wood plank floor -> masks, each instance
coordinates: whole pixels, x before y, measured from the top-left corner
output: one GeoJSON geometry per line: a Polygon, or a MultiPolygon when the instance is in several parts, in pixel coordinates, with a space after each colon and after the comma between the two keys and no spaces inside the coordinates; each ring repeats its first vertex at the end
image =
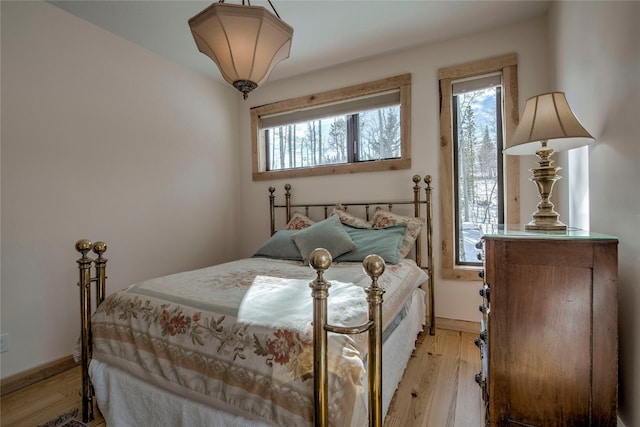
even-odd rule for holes
{"type": "MultiPolygon", "coordinates": [[[[419,336],[416,349],[410,360],[400,385],[394,396],[385,421],[385,427],[478,427],[483,426],[480,389],[474,381],[474,375],[480,371],[479,351],[473,342],[478,334],[438,329],[433,337],[424,332],[419,336]]],[[[76,367],[46,380],[1,397],[0,425],[4,427],[33,427],[51,420],[80,406],[80,368],[76,367]]],[[[98,410],[95,421],[89,424],[93,427],[105,427],[105,423],[98,410]]]]}

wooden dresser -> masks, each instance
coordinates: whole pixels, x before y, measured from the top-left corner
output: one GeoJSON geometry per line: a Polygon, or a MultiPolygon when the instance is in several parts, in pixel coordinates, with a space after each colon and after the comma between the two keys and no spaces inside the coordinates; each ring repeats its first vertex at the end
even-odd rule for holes
{"type": "Polygon", "coordinates": [[[481,349],[483,369],[475,378],[482,388],[486,406],[486,426],[617,426],[617,318],[617,238],[572,230],[564,235],[506,231],[484,236],[484,284],[480,292],[483,297],[483,329],[476,343],[481,349]]]}

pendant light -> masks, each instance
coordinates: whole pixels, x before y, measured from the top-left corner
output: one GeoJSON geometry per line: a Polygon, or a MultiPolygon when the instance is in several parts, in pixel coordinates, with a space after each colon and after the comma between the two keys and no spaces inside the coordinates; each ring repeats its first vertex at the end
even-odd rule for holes
{"type": "Polygon", "coordinates": [[[245,100],[250,92],[265,82],[276,64],[289,57],[293,28],[281,20],[270,0],[269,3],[276,15],[271,13],[263,7],[251,5],[248,0],[246,6],[244,0],[241,4],[227,4],[220,0],[187,21],[199,51],[211,58],[218,66],[224,79],[242,92],[245,100]]]}

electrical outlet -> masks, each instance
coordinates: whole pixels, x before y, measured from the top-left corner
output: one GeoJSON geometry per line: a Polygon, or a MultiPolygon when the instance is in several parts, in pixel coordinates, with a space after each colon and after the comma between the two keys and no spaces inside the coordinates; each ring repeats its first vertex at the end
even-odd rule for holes
{"type": "Polygon", "coordinates": [[[9,350],[9,347],[8,334],[3,334],[1,335],[0,336],[0,353],[5,352],[9,350]]]}

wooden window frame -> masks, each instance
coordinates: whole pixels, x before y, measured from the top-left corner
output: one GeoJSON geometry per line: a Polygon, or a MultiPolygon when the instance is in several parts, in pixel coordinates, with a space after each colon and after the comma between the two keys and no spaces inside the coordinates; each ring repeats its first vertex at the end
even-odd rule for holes
{"type": "MultiPolygon", "coordinates": [[[[442,278],[452,280],[481,280],[478,273],[483,268],[478,266],[457,265],[455,259],[455,225],[454,180],[453,171],[454,153],[452,115],[452,81],[497,72],[502,72],[503,96],[503,117],[504,141],[508,140],[514,132],[519,120],[517,66],[517,54],[509,54],[501,56],[443,68],[438,71],[440,92],[440,192],[441,262],[442,278]]],[[[520,165],[518,156],[503,156],[505,223],[518,225],[520,221],[520,165]]]]}
{"type": "Polygon", "coordinates": [[[407,169],[411,168],[411,74],[404,74],[375,81],[277,102],[252,108],[250,112],[251,118],[253,181],[351,173],[407,169]],[[294,111],[298,109],[317,107],[325,104],[336,103],[391,90],[400,90],[400,127],[402,156],[397,159],[389,159],[343,164],[324,165],[305,168],[266,171],[266,157],[264,140],[261,128],[261,117],[294,111]]]}

